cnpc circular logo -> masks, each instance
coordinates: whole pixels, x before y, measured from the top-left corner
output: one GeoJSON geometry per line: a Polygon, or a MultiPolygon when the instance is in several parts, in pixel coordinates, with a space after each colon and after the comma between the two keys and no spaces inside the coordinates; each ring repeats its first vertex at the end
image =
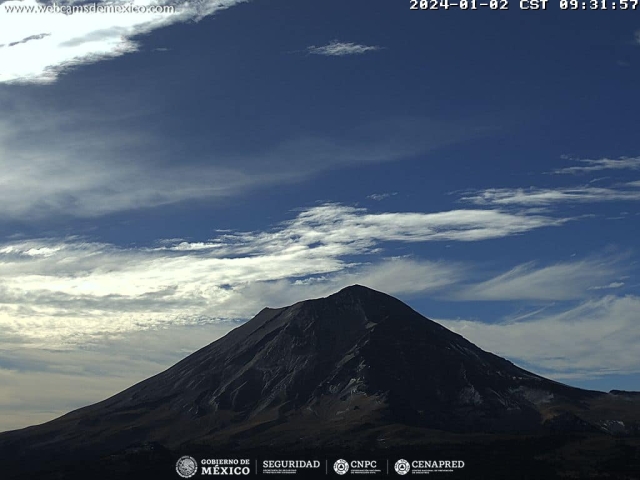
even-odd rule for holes
{"type": "Polygon", "coordinates": [[[347,473],[349,469],[349,465],[347,461],[343,459],[340,459],[335,462],[333,467],[335,472],[340,475],[343,475],[347,473]]]}
{"type": "Polygon", "coordinates": [[[191,478],[197,473],[198,467],[197,461],[193,457],[189,456],[182,456],[176,463],[176,471],[180,477],[185,478],[191,478]]]}
{"type": "Polygon", "coordinates": [[[394,467],[396,472],[400,475],[406,475],[410,470],[410,465],[408,461],[404,459],[401,459],[396,462],[394,467]]]}

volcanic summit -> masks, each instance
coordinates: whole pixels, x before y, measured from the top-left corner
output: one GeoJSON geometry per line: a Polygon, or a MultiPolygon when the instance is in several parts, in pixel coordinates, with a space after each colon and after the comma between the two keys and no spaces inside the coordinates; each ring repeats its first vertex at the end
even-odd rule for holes
{"type": "Polygon", "coordinates": [[[149,450],[164,458],[171,458],[189,445],[193,448],[213,448],[227,452],[254,451],[267,448],[273,451],[385,450],[455,438],[476,439],[483,435],[493,438],[545,438],[550,435],[582,435],[592,438],[637,438],[640,424],[640,399],[631,393],[586,391],[549,380],[520,368],[509,361],[481,349],[459,335],[422,316],[398,299],[356,284],[326,298],[303,301],[285,308],[265,308],[249,321],[165,371],[99,403],[75,411],[42,425],[0,434],[0,459],[15,466],[36,457],[39,461],[27,468],[48,472],[64,471],[65,458],[96,459],[103,467],[149,450]]]}

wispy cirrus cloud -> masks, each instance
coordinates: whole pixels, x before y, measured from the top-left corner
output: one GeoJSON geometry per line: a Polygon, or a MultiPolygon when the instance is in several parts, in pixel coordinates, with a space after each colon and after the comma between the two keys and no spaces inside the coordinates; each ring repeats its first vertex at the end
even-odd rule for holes
{"type": "Polygon", "coordinates": [[[383,47],[358,44],[349,42],[341,42],[337,40],[334,40],[326,45],[318,46],[313,45],[308,47],[307,51],[312,54],[328,56],[343,56],[358,55],[370,52],[381,50],[383,47]]]}
{"type": "MultiPolygon", "coordinates": [[[[560,186],[548,188],[532,186],[525,188],[490,188],[478,190],[469,190],[461,194],[460,201],[477,205],[507,208],[515,207],[522,208],[541,208],[543,212],[548,207],[565,204],[580,204],[610,202],[631,202],[640,201],[640,192],[637,188],[640,184],[639,180],[614,181],[608,176],[591,179],[587,184],[576,186],[560,186]],[[604,181],[608,180],[608,186],[604,181]]],[[[598,159],[580,159],[574,160],[580,164],[554,170],[550,173],[557,174],[570,174],[574,175],[605,171],[640,171],[640,157],[621,157],[617,159],[602,158],[598,159]]]]}
{"type": "Polygon", "coordinates": [[[617,159],[604,158],[598,159],[580,159],[574,160],[579,164],[573,166],[556,169],[551,173],[560,174],[582,174],[607,170],[640,170],[640,157],[621,157],[617,159]]]}
{"type": "Polygon", "coordinates": [[[548,206],[565,203],[588,203],[622,201],[640,201],[640,191],[632,187],[636,187],[635,181],[615,188],[585,186],[572,188],[565,187],[553,188],[495,188],[468,192],[461,197],[461,201],[479,205],[489,205],[506,207],[513,206],[548,206]]]}
{"type": "Polygon", "coordinates": [[[414,243],[445,240],[467,242],[510,236],[540,228],[561,225],[564,221],[538,215],[522,215],[489,210],[460,210],[430,213],[404,212],[371,213],[364,209],[335,204],[326,204],[300,211],[295,218],[267,231],[226,233],[210,241],[190,243],[182,241],[145,248],[127,248],[75,238],[26,240],[0,245],[0,321],[6,334],[34,344],[86,342],[106,336],[162,326],[199,324],[233,318],[248,318],[263,306],[261,302],[280,298],[273,291],[281,287],[287,294],[280,299],[287,303],[307,298],[313,293],[329,293],[352,283],[364,283],[395,294],[437,290],[460,281],[464,268],[458,264],[401,257],[380,257],[380,247],[389,242],[414,243]],[[267,296],[254,294],[260,287],[270,292],[267,296]]]}
{"type": "Polygon", "coordinates": [[[622,265],[622,257],[595,258],[584,259],[586,260],[562,262],[546,266],[539,266],[532,262],[516,266],[507,272],[463,289],[455,295],[457,299],[468,300],[497,301],[532,300],[558,301],[584,298],[589,295],[589,290],[622,287],[624,283],[611,281],[606,287],[601,283],[619,278],[625,269],[622,265]]]}
{"type": "Polygon", "coordinates": [[[612,282],[606,285],[602,285],[591,287],[589,288],[592,290],[602,290],[617,289],[622,287],[626,284],[623,282],[612,282]]]}
{"type": "Polygon", "coordinates": [[[441,324],[467,338],[482,348],[509,358],[519,363],[526,362],[538,373],[558,379],[585,378],[596,378],[603,375],[636,373],[640,371],[637,360],[640,356],[640,328],[638,324],[638,312],[640,308],[640,297],[631,295],[623,296],[610,295],[598,299],[588,300],[563,312],[549,313],[545,312],[522,321],[497,323],[490,324],[476,321],[458,320],[438,320],[441,324]]]}
{"type": "Polygon", "coordinates": [[[393,192],[391,193],[375,193],[367,196],[367,198],[373,200],[377,201],[381,201],[390,197],[393,196],[397,195],[397,192],[393,192]]]}
{"type": "MultiPolygon", "coordinates": [[[[139,46],[133,38],[172,24],[196,21],[247,0],[207,0],[196,2],[175,2],[170,4],[172,11],[157,11],[157,7],[170,6],[150,0],[121,0],[96,2],[98,8],[109,6],[115,10],[98,13],[79,11],[68,14],[65,9],[84,8],[75,2],[60,2],[56,5],[65,11],[52,11],[53,4],[40,3],[35,0],[11,0],[0,4],[0,83],[50,83],[55,81],[61,73],[70,68],[119,56],[136,51],[139,46]]],[[[93,7],[91,3],[85,7],[93,7]]]]}
{"type": "Polygon", "coordinates": [[[100,343],[88,344],[76,349],[25,348],[21,345],[6,342],[4,335],[0,333],[0,422],[0,431],[15,429],[48,421],[70,411],[107,398],[167,368],[200,348],[221,337],[237,325],[233,322],[222,322],[217,324],[178,326],[171,328],[128,332],[126,336],[115,338],[104,338],[100,343]],[[140,345],[146,346],[143,354],[140,345]]]}
{"type": "Polygon", "coordinates": [[[176,153],[176,143],[148,129],[144,118],[150,111],[116,111],[87,113],[65,106],[61,112],[3,95],[0,100],[9,107],[0,113],[0,169],[4,172],[0,179],[0,220],[18,218],[22,220],[63,217],[95,217],[107,214],[176,204],[192,200],[211,200],[231,197],[261,187],[305,181],[318,173],[351,165],[398,161],[461,139],[459,129],[424,118],[392,118],[353,127],[343,134],[355,140],[320,134],[298,135],[246,152],[211,151],[189,155],[188,145],[176,153]],[[132,126],[120,127],[138,116],[142,117],[132,126]]]}

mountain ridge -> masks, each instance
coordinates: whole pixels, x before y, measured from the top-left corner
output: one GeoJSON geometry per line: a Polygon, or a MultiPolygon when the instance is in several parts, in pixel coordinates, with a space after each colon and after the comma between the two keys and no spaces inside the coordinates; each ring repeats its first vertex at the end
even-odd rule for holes
{"type": "Polygon", "coordinates": [[[456,435],[527,435],[576,434],[637,435],[640,430],[640,402],[632,400],[632,412],[626,399],[636,396],[577,389],[533,374],[494,354],[482,350],[458,334],[425,317],[396,298],[356,284],[324,298],[301,301],[287,307],[262,309],[254,318],[167,369],[103,401],[69,413],[46,424],[0,434],[0,450],[24,459],[35,454],[49,458],[64,452],[90,456],[127,449],[134,445],[156,444],[173,452],[186,444],[215,446],[228,450],[254,449],[262,445],[289,450],[300,448],[328,448],[337,441],[353,449],[367,445],[402,446],[410,436],[433,438],[433,431],[456,435]]]}

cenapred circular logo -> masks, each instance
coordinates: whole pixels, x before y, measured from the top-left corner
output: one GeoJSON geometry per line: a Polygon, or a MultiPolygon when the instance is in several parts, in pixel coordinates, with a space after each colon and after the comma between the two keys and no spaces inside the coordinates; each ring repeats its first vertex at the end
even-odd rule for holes
{"type": "Polygon", "coordinates": [[[180,477],[185,478],[190,478],[194,476],[197,472],[198,466],[197,461],[193,457],[189,456],[183,456],[176,462],[176,471],[180,477]]]}
{"type": "Polygon", "coordinates": [[[343,475],[347,473],[349,469],[349,465],[347,461],[343,459],[339,459],[334,463],[334,467],[333,467],[336,473],[340,475],[343,475]]]}
{"type": "Polygon", "coordinates": [[[396,462],[394,467],[396,472],[400,475],[406,475],[410,470],[410,465],[408,461],[404,459],[401,459],[396,462]]]}

